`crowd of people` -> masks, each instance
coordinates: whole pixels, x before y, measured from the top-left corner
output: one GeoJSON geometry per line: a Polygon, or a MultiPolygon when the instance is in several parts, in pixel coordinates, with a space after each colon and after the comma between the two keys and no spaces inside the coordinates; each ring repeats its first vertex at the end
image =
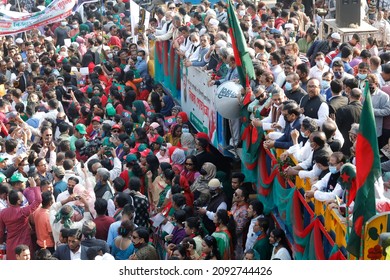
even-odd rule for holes
{"type": "MultiPolygon", "coordinates": [[[[195,6],[177,1],[155,6],[147,29],[137,26],[132,30],[128,0],[104,1],[85,5],[83,14],[77,13],[63,20],[13,36],[0,36],[0,144],[0,242],[7,259],[71,260],[86,259],[146,260],[151,259],[198,260],[241,259],[294,259],[293,253],[285,232],[276,226],[256,196],[256,186],[238,170],[232,171],[232,163],[213,147],[207,134],[195,131],[189,120],[189,112],[184,112],[162,85],[154,82],[154,44],[168,40],[173,51],[182,58],[180,67],[199,67],[211,73],[207,86],[217,86],[226,81],[238,81],[239,76],[228,27],[227,4],[222,1],[212,4],[206,0],[195,6]]],[[[231,121],[231,145],[240,146],[242,125],[250,125],[268,132],[263,144],[266,149],[286,149],[280,157],[282,161],[292,156],[300,163],[285,170],[286,175],[312,179],[313,187],[304,194],[307,199],[315,198],[337,208],[336,199],[345,200],[345,191],[338,182],[342,168],[349,162],[354,164],[355,147],[365,87],[369,87],[374,110],[379,147],[385,151],[389,149],[390,122],[390,63],[389,40],[369,36],[363,46],[357,33],[347,42],[341,42],[341,35],[334,31],[322,40],[317,38],[318,28],[315,15],[307,15],[302,0],[284,0],[271,7],[264,2],[235,1],[235,11],[252,57],[256,77],[243,95],[250,96],[251,102],[238,101],[251,117],[231,121]]],[[[38,0],[34,3],[8,1],[3,10],[35,12],[44,9],[51,1],[38,0]]],[[[386,173],[376,184],[377,208],[385,209],[388,202],[389,177],[386,173]]],[[[370,0],[367,7],[367,21],[389,26],[388,11],[379,9],[370,0]]],[[[325,3],[331,8],[333,1],[316,1],[321,8],[325,3]]],[[[390,171],[389,162],[383,162],[383,171],[390,171]]]]}

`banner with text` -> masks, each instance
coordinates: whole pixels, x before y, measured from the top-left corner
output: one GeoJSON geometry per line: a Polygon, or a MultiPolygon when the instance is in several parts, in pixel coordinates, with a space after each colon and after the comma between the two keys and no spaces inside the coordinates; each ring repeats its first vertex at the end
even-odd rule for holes
{"type": "Polygon", "coordinates": [[[42,11],[28,14],[24,13],[9,12],[3,11],[0,16],[0,35],[10,35],[26,31],[61,20],[71,15],[72,14],[72,10],[78,0],[55,0],[42,11]]]}
{"type": "Polygon", "coordinates": [[[221,138],[217,136],[223,136],[223,125],[219,125],[218,116],[214,102],[214,98],[217,88],[216,86],[210,87],[206,84],[210,78],[206,72],[195,67],[183,67],[183,73],[181,81],[181,88],[182,92],[181,97],[181,105],[184,111],[188,114],[190,121],[198,131],[206,133],[211,140],[211,143],[217,148],[222,148],[218,146],[225,144],[220,142],[221,138]]]}

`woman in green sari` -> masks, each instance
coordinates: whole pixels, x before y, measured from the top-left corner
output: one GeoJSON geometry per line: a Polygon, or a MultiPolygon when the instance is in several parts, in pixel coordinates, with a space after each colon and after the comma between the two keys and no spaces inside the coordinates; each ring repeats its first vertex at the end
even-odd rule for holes
{"type": "Polygon", "coordinates": [[[214,216],[214,222],[216,226],[216,231],[211,235],[216,238],[219,251],[221,255],[221,259],[226,260],[230,260],[234,259],[234,249],[236,241],[235,230],[236,226],[233,215],[226,210],[221,209],[216,212],[214,216]]]}

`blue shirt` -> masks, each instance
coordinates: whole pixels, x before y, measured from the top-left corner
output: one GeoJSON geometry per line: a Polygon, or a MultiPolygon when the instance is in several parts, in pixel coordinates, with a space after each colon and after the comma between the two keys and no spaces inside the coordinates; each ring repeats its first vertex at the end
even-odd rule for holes
{"type": "Polygon", "coordinates": [[[147,64],[145,60],[140,60],[142,61],[137,61],[135,65],[136,68],[139,73],[141,78],[145,78],[148,74],[147,64]]]}

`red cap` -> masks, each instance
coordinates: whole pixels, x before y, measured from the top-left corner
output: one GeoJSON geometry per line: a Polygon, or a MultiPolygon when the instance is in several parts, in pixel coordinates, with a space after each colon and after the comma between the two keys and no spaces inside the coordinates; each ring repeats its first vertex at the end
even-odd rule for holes
{"type": "Polygon", "coordinates": [[[121,128],[119,124],[116,124],[111,127],[112,131],[113,129],[117,129],[121,130],[121,128]]]}
{"type": "Polygon", "coordinates": [[[140,152],[140,154],[142,157],[146,157],[150,154],[151,150],[149,149],[145,149],[144,151],[140,152]]]}
{"type": "Polygon", "coordinates": [[[92,120],[92,122],[96,121],[100,123],[102,122],[102,120],[100,116],[95,116],[92,120]]]}
{"type": "Polygon", "coordinates": [[[209,137],[206,133],[202,132],[198,132],[196,135],[196,138],[199,139],[204,139],[208,141],[209,143],[210,141],[209,137]]]}

